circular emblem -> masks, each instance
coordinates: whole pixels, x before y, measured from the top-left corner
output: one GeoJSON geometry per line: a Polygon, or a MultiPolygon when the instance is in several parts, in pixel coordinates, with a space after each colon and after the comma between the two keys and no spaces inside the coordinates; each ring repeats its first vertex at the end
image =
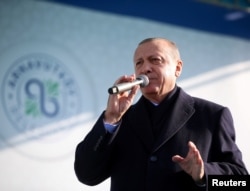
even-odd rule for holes
{"type": "Polygon", "coordinates": [[[3,103],[5,111],[14,128],[20,133],[26,133],[28,137],[27,138],[41,137],[50,134],[57,130],[60,130],[60,126],[56,126],[48,128],[47,126],[52,123],[64,118],[65,119],[75,115],[79,113],[81,109],[81,97],[78,85],[70,71],[61,61],[49,55],[43,54],[31,54],[22,57],[14,62],[7,72],[4,78],[3,89],[3,103]]]}
{"type": "Polygon", "coordinates": [[[32,42],[13,47],[0,56],[0,63],[5,63],[0,65],[1,89],[1,103],[0,114],[3,126],[0,130],[0,138],[3,139],[7,147],[12,148],[21,154],[30,158],[40,160],[59,160],[65,157],[72,156],[76,146],[89,130],[89,123],[94,121],[94,115],[96,108],[97,101],[92,84],[91,78],[86,69],[83,69],[79,61],[71,52],[66,50],[60,46],[55,46],[52,44],[46,44],[39,42],[32,42]],[[36,48],[35,54],[31,49],[36,48]]]}

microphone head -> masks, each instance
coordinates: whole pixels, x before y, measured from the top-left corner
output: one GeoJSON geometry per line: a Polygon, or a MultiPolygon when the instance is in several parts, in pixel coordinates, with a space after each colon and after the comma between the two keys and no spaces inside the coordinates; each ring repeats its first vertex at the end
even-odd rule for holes
{"type": "Polygon", "coordinates": [[[144,87],[148,85],[149,83],[149,78],[145,75],[139,75],[136,79],[142,80],[142,84],[141,82],[140,87],[144,87]]]}

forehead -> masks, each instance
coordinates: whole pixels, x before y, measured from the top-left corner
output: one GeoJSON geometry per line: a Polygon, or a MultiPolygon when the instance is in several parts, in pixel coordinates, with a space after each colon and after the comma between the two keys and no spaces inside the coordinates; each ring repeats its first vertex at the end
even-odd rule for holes
{"type": "Polygon", "coordinates": [[[150,56],[157,55],[168,56],[166,55],[170,53],[170,44],[166,41],[158,39],[156,40],[150,41],[139,45],[135,51],[134,56],[134,60],[141,59],[141,58],[150,56]]]}

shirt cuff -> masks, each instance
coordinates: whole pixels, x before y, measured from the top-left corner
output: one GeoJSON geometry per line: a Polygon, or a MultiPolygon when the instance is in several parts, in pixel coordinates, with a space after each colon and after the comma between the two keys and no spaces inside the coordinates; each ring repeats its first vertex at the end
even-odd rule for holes
{"type": "Polygon", "coordinates": [[[119,122],[115,124],[112,124],[106,123],[103,121],[105,129],[110,133],[114,133],[119,125],[121,123],[119,122]]]}

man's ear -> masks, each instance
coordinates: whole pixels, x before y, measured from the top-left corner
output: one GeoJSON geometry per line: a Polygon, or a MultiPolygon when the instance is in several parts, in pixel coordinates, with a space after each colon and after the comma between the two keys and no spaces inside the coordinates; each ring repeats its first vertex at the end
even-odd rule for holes
{"type": "Polygon", "coordinates": [[[181,75],[183,64],[181,60],[177,60],[176,71],[175,70],[175,75],[177,78],[181,75]]]}

